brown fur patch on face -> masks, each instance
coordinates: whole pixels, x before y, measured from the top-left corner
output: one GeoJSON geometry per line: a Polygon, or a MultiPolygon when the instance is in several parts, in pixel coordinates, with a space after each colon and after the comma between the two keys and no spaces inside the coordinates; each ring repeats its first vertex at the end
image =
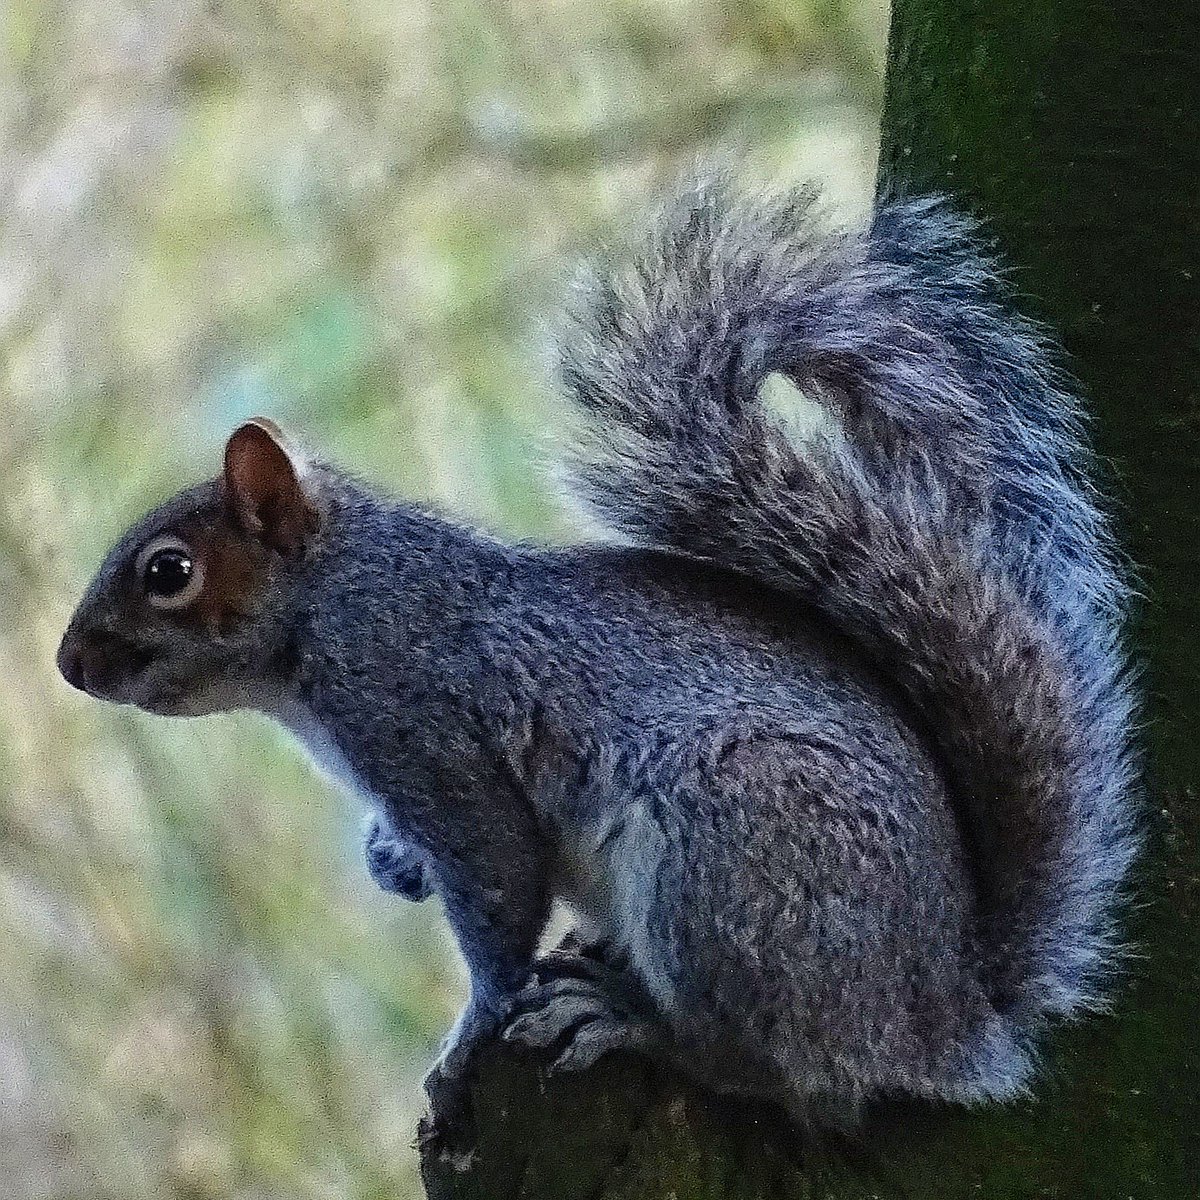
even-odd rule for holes
{"type": "Polygon", "coordinates": [[[223,519],[202,529],[181,529],[181,535],[204,564],[204,581],[202,590],[194,602],[181,612],[180,616],[196,623],[212,635],[227,633],[240,618],[250,615],[255,610],[255,601],[265,583],[262,551],[249,543],[243,534],[228,521],[223,519]]]}

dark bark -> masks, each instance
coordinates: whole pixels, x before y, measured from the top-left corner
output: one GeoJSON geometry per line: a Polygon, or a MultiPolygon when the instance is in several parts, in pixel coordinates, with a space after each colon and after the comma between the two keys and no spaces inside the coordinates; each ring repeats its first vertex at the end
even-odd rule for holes
{"type": "Polygon", "coordinates": [[[1135,634],[1147,663],[1150,846],[1137,883],[1140,905],[1130,927],[1139,951],[1111,1014],[1055,1036],[1034,1100],[970,1113],[901,1105],[876,1115],[869,1137],[847,1146],[805,1144],[770,1114],[707,1099],[641,1063],[616,1059],[580,1078],[545,1081],[532,1060],[497,1048],[475,1082],[480,1127],[471,1161],[424,1155],[430,1197],[645,1198],[789,1197],[1056,1198],[1175,1200],[1200,1194],[1200,1017],[1196,1013],[1200,974],[1200,616],[1200,425],[1200,5],[1079,0],[895,0],[880,174],[888,187],[949,192],[988,221],[1010,263],[1026,306],[1060,331],[1098,416],[1097,434],[1132,556],[1144,569],[1146,599],[1135,634]]]}
{"type": "Polygon", "coordinates": [[[1183,1197],[1200,1192],[1200,1044],[1194,999],[1200,979],[1200,804],[1200,622],[1195,615],[1200,565],[1200,5],[1155,2],[1132,5],[1076,0],[969,3],[962,0],[895,0],[880,166],[884,187],[946,191],[988,220],[1029,309],[1058,330],[1098,418],[1095,432],[1131,556],[1141,567],[1146,599],[1136,624],[1135,645],[1147,664],[1150,846],[1141,875],[1132,934],[1139,951],[1114,1014],[1064,1037],[1050,1055],[1057,1082],[1027,1114],[992,1114],[980,1122],[980,1137],[1000,1137],[1015,1179],[1058,1186],[1057,1195],[1183,1197]]]}

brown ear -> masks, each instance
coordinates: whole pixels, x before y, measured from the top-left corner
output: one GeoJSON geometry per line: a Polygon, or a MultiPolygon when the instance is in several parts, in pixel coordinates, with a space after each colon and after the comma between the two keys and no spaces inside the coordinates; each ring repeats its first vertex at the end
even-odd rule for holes
{"type": "Polygon", "coordinates": [[[318,510],[305,485],[305,464],[289,447],[279,427],[266,418],[256,417],[236,429],[226,443],[223,476],[225,496],[234,516],[245,531],[286,555],[302,552],[306,539],[320,526],[318,510]]]}

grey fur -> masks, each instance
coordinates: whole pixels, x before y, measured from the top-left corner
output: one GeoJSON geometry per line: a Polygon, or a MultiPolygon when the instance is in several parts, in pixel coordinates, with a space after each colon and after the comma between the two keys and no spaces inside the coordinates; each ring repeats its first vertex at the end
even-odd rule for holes
{"type": "Polygon", "coordinates": [[[1040,332],[1013,312],[973,225],[935,198],[884,205],[866,234],[824,238],[810,193],[752,205],[733,203],[720,180],[686,190],[632,260],[584,275],[563,351],[563,370],[573,397],[592,420],[575,453],[575,484],[601,518],[636,540],[709,558],[808,600],[873,653],[908,695],[940,750],[980,877],[980,927],[990,992],[1021,1027],[1095,1003],[1110,949],[1112,903],[1136,846],[1129,798],[1134,769],[1129,732],[1133,699],[1117,637],[1125,597],[1107,525],[1088,482],[1080,410],[1040,332]],[[769,373],[783,372],[837,410],[845,434],[796,448],[767,423],[755,395],[769,373]]]}
{"type": "Polygon", "coordinates": [[[148,536],[172,528],[182,505],[225,521],[219,484],[151,514],[112,553],[68,630],[65,649],[103,629],[108,645],[155,646],[154,665],[106,687],[149,708],[190,711],[184,693],[229,693],[282,719],[377,806],[404,870],[427,863],[411,890],[437,885],[471,972],[472,996],[430,1085],[452,1093],[475,1044],[502,1027],[578,1066],[619,1045],[667,1055],[715,1089],[775,1099],[798,1116],[839,1119],[872,1095],[906,1094],[966,1101],[1012,1096],[1028,1083],[1032,1039],[1043,1019],[1094,1003],[1108,952],[1110,911],[1131,853],[1129,697],[1115,635],[1122,597],[1104,522],[1085,483],[1076,409],[1031,329],[1004,309],[969,228],[932,201],[884,208],[867,235],[816,241],[807,199],[740,207],[706,184],[669,211],[631,261],[591,272],[563,346],[567,391],[591,419],[576,459],[577,486],[603,518],[646,547],[510,548],[374,494],[329,467],[305,474],[322,526],[296,559],[259,549],[268,589],[240,626],[205,639],[139,607],[128,568],[148,536]],[[760,385],[780,370],[838,410],[842,432],[794,448],[756,405],[760,385]],[[561,956],[529,980],[535,948],[553,897],[567,898],[609,940],[608,964],[574,971],[561,956]],[[145,671],[170,681],[170,704],[158,704],[145,671]]]}

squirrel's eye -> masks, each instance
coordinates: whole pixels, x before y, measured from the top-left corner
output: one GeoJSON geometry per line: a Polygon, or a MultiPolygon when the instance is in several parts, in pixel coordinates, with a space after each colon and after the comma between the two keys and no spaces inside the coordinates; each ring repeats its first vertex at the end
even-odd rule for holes
{"type": "Polygon", "coordinates": [[[159,550],[154,554],[147,565],[144,576],[145,588],[148,594],[163,596],[174,596],[186,587],[193,573],[193,560],[188,556],[179,550],[159,550]]]}
{"type": "Polygon", "coordinates": [[[138,558],[138,568],[144,593],[151,604],[166,609],[183,607],[191,602],[199,593],[202,582],[201,564],[187,545],[173,536],[156,539],[144,548],[138,558]]]}

